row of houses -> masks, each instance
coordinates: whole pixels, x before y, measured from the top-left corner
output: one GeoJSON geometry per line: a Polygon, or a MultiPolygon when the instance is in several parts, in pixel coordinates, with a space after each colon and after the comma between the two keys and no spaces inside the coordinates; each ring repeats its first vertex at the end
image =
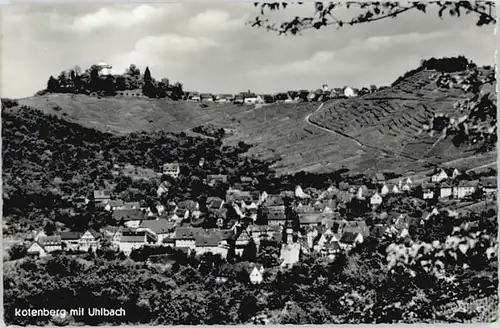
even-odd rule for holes
{"type": "Polygon", "coordinates": [[[329,88],[327,84],[324,84],[321,88],[314,90],[296,90],[272,94],[257,94],[249,91],[236,94],[219,94],[192,92],[187,92],[187,100],[201,102],[205,102],[247,104],[258,104],[282,102],[324,101],[328,99],[349,98],[373,92],[378,89],[375,87],[370,89],[366,88],[361,89],[353,88],[348,86],[341,88],[329,88]]]}
{"type": "Polygon", "coordinates": [[[446,180],[440,183],[422,183],[422,198],[426,200],[438,198],[443,199],[451,198],[458,199],[463,199],[473,195],[477,192],[483,192],[487,196],[497,195],[497,178],[483,178],[485,179],[471,181],[467,180],[463,180],[452,182],[446,180]]]}

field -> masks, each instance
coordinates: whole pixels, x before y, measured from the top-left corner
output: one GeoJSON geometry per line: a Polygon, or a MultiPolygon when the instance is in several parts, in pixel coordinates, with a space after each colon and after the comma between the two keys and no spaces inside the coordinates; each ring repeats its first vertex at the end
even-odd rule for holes
{"type": "MultiPolygon", "coordinates": [[[[201,107],[200,103],[159,99],[113,97],[96,98],[83,95],[53,94],[20,99],[19,102],[84,126],[118,134],[134,132],[163,130],[174,132],[184,131],[191,135],[198,135],[189,130],[197,126],[210,124],[227,130],[226,143],[233,144],[244,141],[253,145],[247,155],[276,160],[274,167],[279,174],[302,171],[319,172],[330,172],[344,166],[354,171],[369,173],[379,171],[392,171],[405,174],[424,171],[428,163],[438,164],[473,157],[475,149],[470,147],[455,147],[449,139],[438,140],[439,136],[430,136],[419,132],[435,113],[447,114],[454,113],[453,102],[470,97],[460,88],[445,90],[436,87],[433,78],[435,71],[424,70],[407,77],[393,87],[357,98],[333,100],[323,104],[315,103],[256,105],[210,104],[201,107]]],[[[478,162],[477,166],[489,163],[489,158],[478,162]]]]}

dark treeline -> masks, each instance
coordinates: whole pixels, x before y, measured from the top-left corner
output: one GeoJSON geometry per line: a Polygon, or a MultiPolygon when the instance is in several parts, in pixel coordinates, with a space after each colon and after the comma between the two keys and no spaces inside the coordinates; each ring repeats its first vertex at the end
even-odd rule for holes
{"type": "Polygon", "coordinates": [[[152,78],[149,67],[146,67],[143,75],[138,67],[132,64],[122,75],[100,75],[98,66],[94,65],[82,72],[80,68],[76,67],[66,71],[62,71],[57,78],[50,76],[47,84],[47,88],[38,94],[51,93],[94,94],[105,96],[115,96],[119,91],[138,90],[144,95],[151,98],[170,98],[174,100],[182,99],[184,94],[182,84],[178,82],[171,84],[167,78],[162,78],[159,82],[152,78]]]}

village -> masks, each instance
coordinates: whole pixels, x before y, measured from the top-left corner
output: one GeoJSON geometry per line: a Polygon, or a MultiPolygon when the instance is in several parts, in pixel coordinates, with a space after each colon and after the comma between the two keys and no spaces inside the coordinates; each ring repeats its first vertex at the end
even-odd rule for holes
{"type": "MultiPolygon", "coordinates": [[[[33,232],[26,240],[29,245],[27,252],[29,256],[42,257],[62,251],[94,252],[105,243],[128,256],[135,250],[145,247],[169,247],[196,256],[208,253],[217,254],[224,260],[231,253],[240,258],[248,247],[258,247],[263,241],[279,244],[279,266],[289,267],[300,261],[302,255],[313,253],[333,260],[341,252],[348,254],[353,247],[364,242],[367,237],[382,238],[389,235],[404,239],[409,236],[412,226],[416,226],[443,212],[455,217],[484,209],[489,204],[494,206],[497,192],[497,181],[493,170],[478,179],[472,180],[455,168],[437,168],[427,181],[418,185],[413,183],[411,177],[401,177],[392,183],[381,173],[374,174],[370,186],[341,182],[324,190],[303,190],[301,186],[296,186],[295,190],[285,190],[278,194],[269,194],[264,190],[255,190],[255,178],[242,176],[225,190],[225,199],[218,197],[207,197],[205,204],[189,199],[176,202],[171,200],[164,204],[159,202],[153,208],[141,202],[126,202],[114,197],[112,190],[95,188],[92,197],[79,197],[74,199],[75,206],[87,206],[91,204],[111,213],[115,224],[104,227],[98,231],[91,229],[84,231],[56,231],[50,236],[43,230],[33,232]],[[399,208],[384,208],[391,197],[403,203],[405,199],[425,202],[426,206],[409,211],[399,208]],[[209,228],[199,227],[200,218],[213,220],[216,226],[209,228]],[[473,207],[483,202],[485,206],[473,207]]],[[[157,174],[163,178],[156,191],[158,199],[167,195],[181,172],[179,163],[165,163],[159,173],[140,174],[129,167],[121,167],[122,174],[134,174],[134,179],[147,179],[157,174]]],[[[257,284],[262,282],[262,273],[267,269],[259,263],[253,263],[248,270],[251,282],[257,284]]],[[[228,184],[228,175],[207,175],[204,183],[208,188],[228,184]]]]}

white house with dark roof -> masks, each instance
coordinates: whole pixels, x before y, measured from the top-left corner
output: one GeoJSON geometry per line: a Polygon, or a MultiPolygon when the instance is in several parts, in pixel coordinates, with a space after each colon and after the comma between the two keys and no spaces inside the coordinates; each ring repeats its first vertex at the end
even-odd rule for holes
{"type": "Polygon", "coordinates": [[[157,244],[161,245],[166,238],[173,238],[175,234],[175,226],[166,219],[159,219],[155,220],[146,220],[141,222],[136,231],[148,231],[157,238],[157,244]]]}
{"type": "Polygon", "coordinates": [[[152,234],[147,231],[138,231],[124,230],[121,235],[120,239],[118,243],[119,250],[123,252],[127,256],[129,256],[131,252],[135,249],[141,248],[146,245],[152,245],[156,244],[157,240],[152,234]]]}
{"type": "Polygon", "coordinates": [[[173,178],[178,178],[180,173],[180,165],[177,163],[165,163],[163,166],[162,173],[173,178]]]}
{"type": "Polygon", "coordinates": [[[94,198],[94,202],[96,203],[100,203],[104,204],[108,202],[109,201],[111,197],[111,193],[110,190],[106,189],[102,189],[100,190],[94,190],[94,194],[93,192],[94,198]]]}
{"type": "Polygon", "coordinates": [[[485,178],[480,181],[480,183],[484,193],[487,195],[496,195],[497,193],[498,188],[497,185],[497,177],[492,177],[490,178],[485,178]]]}
{"type": "Polygon", "coordinates": [[[425,200],[429,199],[433,199],[435,197],[436,185],[433,183],[423,183],[421,187],[422,187],[422,198],[425,200]]]}
{"type": "Polygon", "coordinates": [[[339,241],[339,244],[342,249],[348,250],[352,249],[355,245],[362,243],[364,240],[363,236],[361,233],[352,231],[347,231],[342,234],[342,235],[339,241]]]}
{"type": "Polygon", "coordinates": [[[431,181],[434,182],[440,182],[449,178],[448,174],[447,173],[443,168],[436,173],[431,176],[431,181]]]}
{"type": "Polygon", "coordinates": [[[453,193],[453,188],[451,184],[447,183],[442,183],[440,186],[440,198],[447,198],[452,197],[453,193]]]}
{"type": "Polygon", "coordinates": [[[453,198],[460,199],[462,199],[475,193],[478,187],[478,181],[473,181],[461,180],[463,181],[459,181],[458,185],[453,187],[453,198]]]}
{"type": "Polygon", "coordinates": [[[196,237],[205,234],[204,229],[200,228],[186,227],[177,227],[174,235],[175,245],[176,248],[187,248],[194,249],[196,246],[196,237]]]}
{"type": "Polygon", "coordinates": [[[245,271],[248,273],[250,283],[254,285],[261,284],[263,280],[263,273],[265,272],[264,268],[261,264],[257,264],[249,263],[249,264],[244,266],[245,271]]]}
{"type": "Polygon", "coordinates": [[[376,191],[370,198],[370,204],[373,206],[377,206],[381,204],[382,204],[383,199],[382,198],[376,191]]]}
{"type": "Polygon", "coordinates": [[[123,221],[124,225],[130,228],[137,228],[142,221],[146,218],[145,213],[139,209],[125,209],[121,210],[117,210],[112,212],[112,217],[116,223],[119,223],[123,221]]]}

